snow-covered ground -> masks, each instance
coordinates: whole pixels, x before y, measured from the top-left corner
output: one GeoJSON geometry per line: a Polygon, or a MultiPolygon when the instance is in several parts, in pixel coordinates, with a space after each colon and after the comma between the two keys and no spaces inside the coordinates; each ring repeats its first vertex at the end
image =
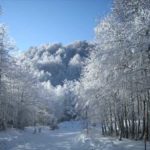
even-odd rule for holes
{"type": "MultiPolygon", "coordinates": [[[[128,140],[118,141],[117,139],[113,138],[100,137],[96,136],[93,138],[87,138],[84,133],[81,125],[80,122],[70,121],[71,122],[66,122],[62,123],[59,125],[59,129],[52,131],[47,127],[42,127],[42,132],[40,133],[33,134],[34,128],[30,127],[26,128],[25,131],[21,131],[13,129],[10,129],[5,132],[0,132],[0,150],[142,150],[144,146],[143,141],[139,142],[128,140]]],[[[149,150],[150,149],[150,145],[148,145],[149,150]]]]}

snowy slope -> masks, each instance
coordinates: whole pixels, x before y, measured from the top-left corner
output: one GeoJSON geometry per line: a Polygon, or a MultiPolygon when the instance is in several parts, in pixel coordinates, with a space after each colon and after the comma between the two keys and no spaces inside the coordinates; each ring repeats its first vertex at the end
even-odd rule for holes
{"type": "Polygon", "coordinates": [[[142,150],[143,148],[143,142],[139,142],[127,140],[119,141],[114,138],[98,137],[93,138],[91,139],[86,137],[82,129],[80,122],[69,121],[71,122],[66,122],[62,123],[59,125],[59,129],[52,131],[50,131],[48,127],[42,127],[42,132],[40,133],[33,134],[34,127],[29,127],[24,130],[26,131],[20,131],[13,129],[11,129],[5,132],[0,132],[0,150],[142,150]]]}

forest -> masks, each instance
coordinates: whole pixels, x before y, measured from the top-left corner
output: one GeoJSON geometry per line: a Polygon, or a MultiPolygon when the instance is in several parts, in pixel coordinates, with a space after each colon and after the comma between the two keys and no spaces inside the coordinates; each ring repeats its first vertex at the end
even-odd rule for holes
{"type": "Polygon", "coordinates": [[[57,128],[59,123],[66,121],[70,121],[74,120],[83,122],[86,133],[89,137],[94,127],[99,129],[104,137],[114,137],[122,141],[124,138],[139,141],[150,141],[150,0],[114,0],[111,12],[100,21],[95,28],[95,38],[91,41],[76,41],[68,45],[64,45],[60,43],[52,44],[44,44],[40,46],[32,46],[25,52],[17,56],[16,47],[9,36],[6,25],[2,23],[0,25],[0,128],[0,132],[5,131],[12,127],[23,130],[27,127],[39,124],[43,126],[48,126],[53,129],[57,128]]]}

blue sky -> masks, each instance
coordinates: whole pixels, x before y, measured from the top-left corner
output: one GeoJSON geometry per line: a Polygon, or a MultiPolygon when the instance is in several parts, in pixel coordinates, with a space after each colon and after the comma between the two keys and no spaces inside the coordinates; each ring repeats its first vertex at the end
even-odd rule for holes
{"type": "Polygon", "coordinates": [[[0,21],[4,23],[8,26],[9,31],[9,35],[15,39],[18,49],[25,50],[31,46],[35,46],[46,43],[53,43],[60,42],[64,44],[68,44],[74,41],[79,40],[92,40],[94,37],[94,28],[101,18],[102,19],[111,9],[112,0],[0,0],[0,3],[2,6],[4,14],[1,16],[0,21]]]}

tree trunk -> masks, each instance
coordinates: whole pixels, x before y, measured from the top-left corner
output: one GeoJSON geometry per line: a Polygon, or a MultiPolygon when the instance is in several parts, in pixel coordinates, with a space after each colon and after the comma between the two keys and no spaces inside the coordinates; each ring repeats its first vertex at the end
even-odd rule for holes
{"type": "Polygon", "coordinates": [[[146,103],[144,99],[143,104],[143,128],[141,138],[142,140],[144,138],[145,132],[146,128],[145,130],[145,125],[146,119],[145,119],[146,107],[145,109],[146,104],[144,103],[146,103]]]}
{"type": "Polygon", "coordinates": [[[128,126],[127,113],[127,108],[125,103],[125,135],[127,139],[128,137],[128,126]]]}

